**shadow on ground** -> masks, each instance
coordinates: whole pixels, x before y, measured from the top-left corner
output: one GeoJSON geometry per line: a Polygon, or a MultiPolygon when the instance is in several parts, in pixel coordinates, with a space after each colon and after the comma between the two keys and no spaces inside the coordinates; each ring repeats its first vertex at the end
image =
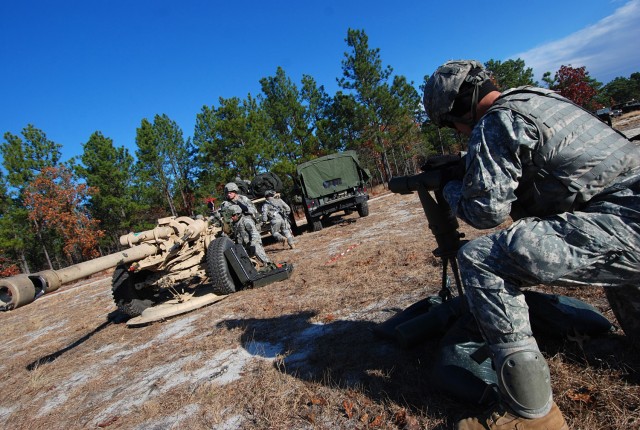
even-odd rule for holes
{"type": "Polygon", "coordinates": [[[274,366],[280,371],[303,380],[343,389],[353,389],[364,393],[373,401],[382,404],[390,400],[417,414],[427,408],[435,415],[441,411],[439,418],[449,421],[449,429],[455,414],[455,402],[435,387],[430,376],[430,353],[437,343],[428,343],[416,348],[403,349],[395,344],[377,337],[373,332],[376,323],[367,321],[336,320],[324,323],[311,322],[316,315],[310,311],[267,319],[232,319],[221,322],[220,326],[229,330],[239,328],[243,330],[241,341],[244,348],[254,355],[262,355],[256,344],[269,344],[264,353],[273,359],[273,351],[279,351],[277,355],[283,359],[274,361],[274,366]]]}
{"type": "Polygon", "coordinates": [[[32,371],[36,369],[40,366],[54,361],[67,352],[79,346],[107,327],[112,324],[119,324],[127,321],[130,318],[125,314],[119,311],[114,311],[107,316],[107,320],[91,331],[63,348],[50,354],[39,358],[28,364],[25,368],[29,371],[32,371]]]}
{"type": "MultiPolygon", "coordinates": [[[[268,358],[283,357],[273,364],[280,371],[300,379],[329,386],[361,391],[373,401],[383,404],[390,400],[416,413],[426,410],[446,423],[443,428],[449,428],[466,414],[482,412],[478,404],[470,404],[450,396],[436,386],[436,378],[431,372],[438,344],[437,340],[425,342],[418,347],[403,349],[394,343],[380,338],[373,333],[377,323],[366,321],[336,320],[323,323],[313,322],[316,315],[310,311],[267,319],[232,319],[221,322],[220,326],[229,330],[238,328],[242,329],[241,341],[244,348],[254,355],[262,355],[256,344],[268,345],[268,358]]],[[[582,366],[619,370],[619,377],[633,384],[639,384],[637,351],[627,338],[618,334],[609,334],[579,343],[574,340],[546,338],[538,339],[542,350],[548,355],[563,354],[565,360],[582,366]]]]}

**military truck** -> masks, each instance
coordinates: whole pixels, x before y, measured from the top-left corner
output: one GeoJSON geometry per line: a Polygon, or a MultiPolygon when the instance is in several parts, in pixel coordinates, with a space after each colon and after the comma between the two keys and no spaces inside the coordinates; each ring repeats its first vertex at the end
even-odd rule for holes
{"type": "Polygon", "coordinates": [[[323,227],[322,221],[335,212],[342,211],[350,215],[355,209],[361,217],[368,216],[369,212],[368,202],[369,196],[366,189],[366,183],[371,177],[370,172],[360,164],[356,151],[346,151],[325,156],[298,165],[296,169],[296,190],[297,198],[303,206],[308,226],[311,231],[320,231],[323,227]]]}

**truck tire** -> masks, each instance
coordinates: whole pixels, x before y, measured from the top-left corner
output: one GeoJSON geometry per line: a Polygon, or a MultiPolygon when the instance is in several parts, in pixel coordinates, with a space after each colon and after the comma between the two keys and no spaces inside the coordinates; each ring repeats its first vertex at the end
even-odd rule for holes
{"type": "Polygon", "coordinates": [[[135,288],[135,283],[144,279],[150,273],[147,271],[143,271],[136,273],[129,272],[127,266],[123,265],[118,265],[115,270],[112,279],[112,294],[114,302],[120,311],[131,317],[136,317],[142,314],[143,311],[154,304],[152,291],[139,290],[135,288]]]}
{"type": "Polygon", "coordinates": [[[369,210],[368,201],[365,201],[357,205],[357,210],[360,217],[365,217],[369,215],[369,210]]]}
{"type": "Polygon", "coordinates": [[[634,342],[640,340],[640,287],[636,286],[626,286],[620,287],[605,288],[606,296],[619,324],[627,336],[634,342]]]}
{"type": "Polygon", "coordinates": [[[322,230],[323,228],[323,226],[321,220],[318,218],[314,218],[316,219],[312,219],[310,223],[310,227],[312,232],[316,232],[322,230]]]}
{"type": "Polygon", "coordinates": [[[227,237],[223,236],[217,238],[209,244],[206,257],[206,270],[211,282],[214,293],[221,295],[226,295],[234,293],[241,288],[241,284],[231,269],[224,254],[226,250],[233,246],[234,242],[227,237]]]}
{"type": "Polygon", "coordinates": [[[293,236],[298,236],[302,233],[296,222],[295,216],[293,215],[293,211],[289,214],[288,219],[289,225],[293,236]]]}

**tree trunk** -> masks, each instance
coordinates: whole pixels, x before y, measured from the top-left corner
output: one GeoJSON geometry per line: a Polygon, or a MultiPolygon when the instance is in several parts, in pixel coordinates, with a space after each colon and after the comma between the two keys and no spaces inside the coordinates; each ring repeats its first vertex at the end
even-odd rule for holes
{"type": "Polygon", "coordinates": [[[50,270],[54,270],[51,260],[46,247],[45,242],[43,238],[42,233],[36,220],[34,220],[34,224],[36,229],[36,232],[41,244],[42,244],[42,247],[47,263],[50,270]]]}
{"type": "MultiPolygon", "coordinates": [[[[393,159],[393,162],[395,170],[396,176],[399,172],[398,163],[397,161],[396,152],[394,148],[392,147],[391,151],[393,159]]],[[[394,176],[392,171],[391,173],[391,177],[394,176]]]]}
{"type": "Polygon", "coordinates": [[[381,162],[383,170],[385,177],[383,182],[388,182],[392,175],[391,174],[391,169],[389,165],[388,158],[386,152],[382,152],[381,155],[381,162]]]}
{"type": "Polygon", "coordinates": [[[29,267],[26,257],[23,251],[21,249],[20,254],[20,263],[22,267],[22,272],[26,274],[27,274],[31,273],[29,267]]]}
{"type": "Polygon", "coordinates": [[[380,178],[380,184],[382,184],[385,189],[386,187],[383,174],[379,167],[377,163],[376,164],[376,170],[380,178]]]}
{"type": "Polygon", "coordinates": [[[170,194],[168,185],[166,184],[165,183],[164,189],[165,195],[167,199],[172,216],[176,217],[177,213],[170,194]]]}

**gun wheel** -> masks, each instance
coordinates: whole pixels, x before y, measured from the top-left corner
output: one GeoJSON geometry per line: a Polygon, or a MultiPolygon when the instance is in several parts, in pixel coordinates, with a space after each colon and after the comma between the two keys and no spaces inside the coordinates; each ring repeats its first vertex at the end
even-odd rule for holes
{"type": "Polygon", "coordinates": [[[135,284],[143,279],[149,274],[144,271],[136,273],[129,272],[127,266],[123,265],[118,265],[115,270],[112,279],[112,293],[114,301],[119,310],[131,317],[136,317],[142,314],[143,311],[154,304],[149,291],[135,289],[135,284]]]}
{"type": "Polygon", "coordinates": [[[206,257],[206,270],[212,284],[213,290],[216,294],[223,295],[232,294],[241,288],[241,284],[231,269],[224,254],[226,250],[233,246],[233,241],[227,237],[223,236],[217,238],[209,244],[206,257]]]}

